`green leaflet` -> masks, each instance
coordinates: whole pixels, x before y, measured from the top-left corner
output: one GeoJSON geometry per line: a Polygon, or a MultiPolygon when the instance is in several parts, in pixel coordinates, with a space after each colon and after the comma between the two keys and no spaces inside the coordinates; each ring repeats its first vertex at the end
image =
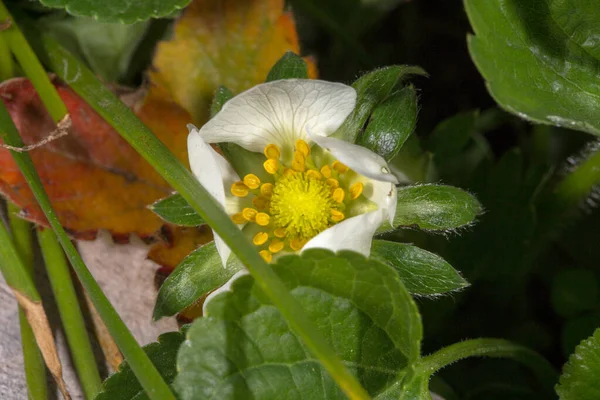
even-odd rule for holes
{"type": "Polygon", "coordinates": [[[572,2],[540,0],[517,1],[513,0],[465,0],[465,7],[476,35],[468,38],[469,50],[476,65],[486,80],[490,93],[503,108],[531,121],[566,127],[600,135],[600,82],[597,78],[597,72],[600,68],[600,60],[591,55],[598,51],[595,45],[582,47],[586,40],[594,41],[600,32],[599,25],[593,21],[598,19],[598,13],[590,10],[596,8],[592,1],[588,3],[589,10],[567,4],[572,2]],[[570,11],[556,18],[565,8],[570,11]],[[590,17],[581,17],[587,13],[590,17]]]}
{"type": "MultiPolygon", "coordinates": [[[[233,282],[232,291],[219,294],[206,304],[206,317],[194,322],[179,353],[178,366],[180,372],[175,381],[176,389],[182,400],[210,398],[231,399],[247,398],[264,399],[282,398],[341,399],[345,397],[329,376],[296,335],[291,332],[287,323],[249,276],[243,276],[233,282]]],[[[346,251],[334,255],[330,251],[315,249],[302,254],[282,257],[274,267],[275,271],[339,355],[358,377],[364,387],[371,393],[377,393],[395,380],[400,370],[418,359],[421,336],[421,323],[417,308],[394,270],[375,260],[367,260],[361,255],[346,251]]]]}

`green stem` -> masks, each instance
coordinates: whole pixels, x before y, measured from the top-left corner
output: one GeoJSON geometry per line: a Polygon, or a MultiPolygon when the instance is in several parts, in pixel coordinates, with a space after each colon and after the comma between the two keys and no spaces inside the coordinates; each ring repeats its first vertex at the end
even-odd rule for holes
{"type": "MultiPolygon", "coordinates": [[[[12,156],[32,191],[64,250],[88,295],[132,369],[134,373],[151,399],[162,400],[175,400],[174,395],[146,354],[137,342],[109,301],[89,271],[58,220],[31,159],[27,152],[17,152],[11,151],[12,156]]],[[[15,126],[2,102],[0,102],[0,137],[6,144],[17,147],[22,147],[23,143],[15,126]]],[[[4,246],[0,246],[0,254],[4,251],[4,246]]]]}
{"type": "Polygon", "coordinates": [[[36,89],[41,99],[55,123],[59,122],[67,115],[68,111],[50,80],[46,72],[33,51],[14,20],[1,0],[0,1],[0,22],[11,24],[4,31],[0,31],[0,35],[4,38],[10,49],[15,56],[21,67],[36,89]]]}
{"type": "Polygon", "coordinates": [[[480,357],[509,358],[521,363],[529,368],[534,372],[545,389],[552,393],[554,385],[558,382],[558,375],[550,363],[536,352],[526,347],[515,344],[509,341],[500,339],[481,338],[477,339],[468,340],[445,347],[438,351],[419,360],[416,368],[426,374],[431,375],[446,366],[462,359],[469,357],[480,357]]]}
{"type": "MultiPolygon", "coordinates": [[[[40,352],[32,329],[21,307],[19,305],[19,319],[26,381],[28,390],[28,398],[32,400],[48,400],[48,393],[45,364],[40,352]]],[[[31,225],[26,221],[16,216],[19,210],[15,205],[9,203],[8,208],[8,216],[14,245],[24,264],[29,274],[33,277],[33,246],[31,234],[31,225]]]]}
{"type": "Polygon", "coordinates": [[[7,42],[3,35],[0,35],[0,82],[12,78],[14,75],[12,56],[7,42]]]}
{"type": "Polygon", "coordinates": [[[63,80],[97,112],[120,133],[122,137],[144,157],[166,181],[170,183],[223,239],[245,265],[256,281],[287,320],[291,328],[300,336],[346,394],[352,399],[369,399],[368,394],[341,361],[276,275],[248,240],[226,214],[222,208],[197,180],[133,113],[130,109],[117,98],[83,65],[60,46],[53,38],[43,33],[31,37],[31,42],[40,56],[50,67],[63,80]]]}
{"type": "Polygon", "coordinates": [[[48,229],[39,229],[38,234],[38,240],[45,263],[51,285],[74,362],[86,398],[91,399],[101,390],[101,379],[97,367],[96,360],[94,356],[76,294],[71,278],[68,266],[61,248],[53,231],[48,229]]]}

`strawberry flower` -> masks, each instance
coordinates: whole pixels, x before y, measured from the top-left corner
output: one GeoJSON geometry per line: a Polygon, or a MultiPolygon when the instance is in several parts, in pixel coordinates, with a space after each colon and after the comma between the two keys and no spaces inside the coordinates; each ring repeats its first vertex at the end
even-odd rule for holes
{"type": "MultiPolygon", "coordinates": [[[[252,241],[263,258],[268,262],[282,254],[302,251],[309,248],[324,248],[334,251],[346,249],[369,255],[373,236],[383,222],[394,218],[396,203],[396,178],[383,158],[363,147],[328,136],[337,130],[356,106],[356,93],[353,88],[342,84],[315,80],[290,79],[271,82],[256,86],[229,100],[219,112],[199,130],[189,124],[188,149],[191,169],[199,181],[224,208],[227,213],[252,241]],[[234,143],[249,151],[262,154],[261,160],[242,176],[238,175],[229,162],[212,148],[209,143],[234,143]]],[[[232,252],[216,234],[215,243],[224,266],[232,252]]]]}

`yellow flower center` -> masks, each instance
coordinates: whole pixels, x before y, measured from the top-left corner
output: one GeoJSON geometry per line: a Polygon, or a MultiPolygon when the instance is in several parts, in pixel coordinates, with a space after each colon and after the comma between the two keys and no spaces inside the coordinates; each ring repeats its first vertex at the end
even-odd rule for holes
{"type": "Polygon", "coordinates": [[[295,147],[294,156],[289,166],[284,165],[279,159],[281,153],[279,148],[273,144],[266,146],[263,152],[267,158],[263,165],[266,172],[273,176],[273,182],[263,182],[254,174],[248,174],[240,181],[234,183],[231,188],[231,193],[235,196],[242,198],[248,197],[248,206],[232,216],[232,220],[238,224],[247,223],[255,224],[248,230],[252,232],[253,242],[259,249],[259,253],[267,262],[271,261],[274,254],[284,250],[298,251],[311,239],[326,229],[346,218],[345,211],[350,204],[361,196],[363,191],[363,183],[358,180],[360,176],[335,159],[332,163],[317,166],[312,159],[309,145],[304,140],[298,140],[295,147]]]}
{"type": "Polygon", "coordinates": [[[269,209],[275,228],[285,228],[288,237],[303,240],[309,239],[331,226],[331,210],[338,210],[340,205],[333,198],[331,188],[325,181],[303,172],[280,177],[275,183],[269,209]]]}

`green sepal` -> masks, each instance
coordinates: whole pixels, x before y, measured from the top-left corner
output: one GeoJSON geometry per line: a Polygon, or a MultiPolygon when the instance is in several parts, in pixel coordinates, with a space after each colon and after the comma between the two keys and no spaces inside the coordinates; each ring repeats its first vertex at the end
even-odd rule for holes
{"type": "Polygon", "coordinates": [[[159,216],[166,222],[181,226],[187,226],[192,227],[201,225],[205,223],[203,219],[188,203],[181,195],[176,193],[168,197],[161,199],[149,206],[149,209],[159,216]]]}
{"type": "Polygon", "coordinates": [[[373,240],[370,257],[377,259],[395,269],[406,288],[412,295],[423,296],[435,296],[463,289],[469,286],[468,282],[448,263],[442,257],[412,245],[381,240],[373,240]]]}
{"type": "Polygon", "coordinates": [[[405,142],[415,129],[418,113],[417,96],[415,88],[410,84],[399,91],[394,93],[375,108],[369,119],[368,124],[363,134],[359,136],[357,143],[373,151],[383,157],[387,161],[391,161],[398,153],[405,142]]]}
{"type": "Polygon", "coordinates": [[[352,113],[348,116],[342,125],[332,136],[349,142],[354,143],[362,131],[369,117],[375,108],[396,91],[400,89],[402,83],[412,75],[428,76],[422,68],[416,66],[398,65],[383,68],[372,71],[364,75],[354,82],[351,86],[357,91],[357,99],[356,106],[352,113]]]}
{"type": "Polygon", "coordinates": [[[153,313],[153,319],[157,320],[163,317],[174,315],[191,305],[205,295],[227,282],[242,266],[235,256],[231,255],[225,268],[223,265],[214,242],[210,242],[194,251],[185,258],[168,277],[162,285],[159,291],[153,313]]]}
{"type": "Polygon", "coordinates": [[[276,62],[267,75],[266,82],[284,79],[308,79],[308,70],[305,61],[298,55],[290,51],[288,51],[276,62]]]}

